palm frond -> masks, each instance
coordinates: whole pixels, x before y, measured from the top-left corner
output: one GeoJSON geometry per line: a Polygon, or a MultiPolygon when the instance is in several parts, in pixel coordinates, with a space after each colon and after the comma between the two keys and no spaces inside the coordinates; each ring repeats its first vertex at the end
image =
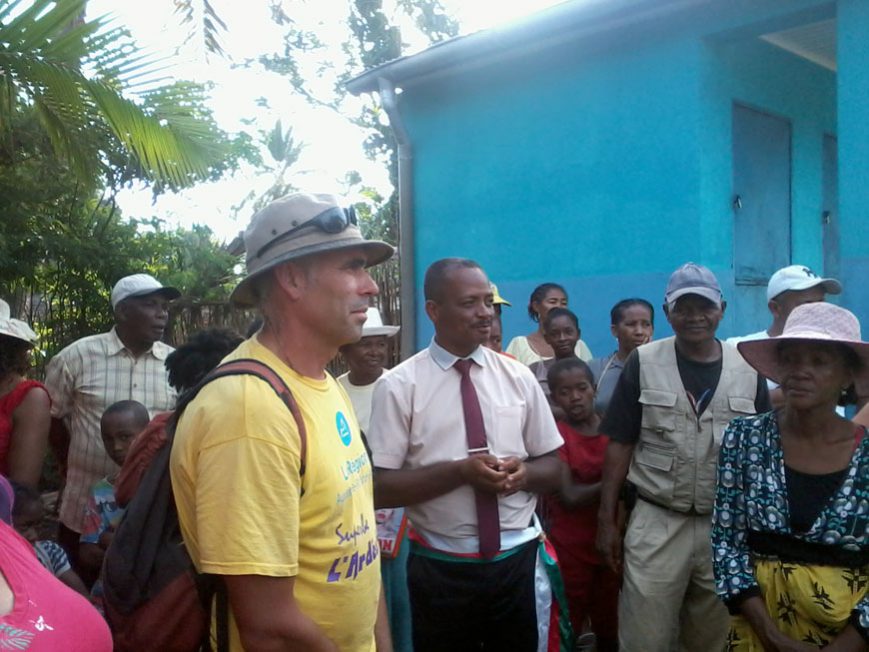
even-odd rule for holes
{"type": "Polygon", "coordinates": [[[226,158],[228,146],[205,106],[205,91],[197,84],[165,84],[166,60],[140,52],[122,27],[111,25],[104,19],[81,21],[86,0],[33,0],[25,7],[25,0],[0,0],[0,17],[7,17],[7,23],[0,23],[0,73],[4,85],[0,91],[0,135],[8,134],[14,112],[33,107],[52,145],[84,179],[93,178],[106,162],[92,133],[110,133],[134,159],[134,165],[157,184],[178,188],[210,176],[214,167],[226,158]]]}

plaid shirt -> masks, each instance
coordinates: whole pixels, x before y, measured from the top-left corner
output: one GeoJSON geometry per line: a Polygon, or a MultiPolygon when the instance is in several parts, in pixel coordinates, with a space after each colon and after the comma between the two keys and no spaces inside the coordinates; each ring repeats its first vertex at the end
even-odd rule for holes
{"type": "Polygon", "coordinates": [[[81,532],[84,525],[85,511],[91,487],[104,476],[114,476],[118,469],[105,452],[100,433],[100,420],[105,409],[117,401],[134,400],[143,404],[151,415],[175,408],[176,392],[169,386],[165,360],[173,348],[161,342],[156,342],[149,351],[136,358],[124,345],[113,328],[110,332],[82,338],[63,349],[48,364],[45,383],[52,398],[52,417],[62,419],[71,434],[67,479],[60,510],[60,521],[74,531],[81,532]]]}

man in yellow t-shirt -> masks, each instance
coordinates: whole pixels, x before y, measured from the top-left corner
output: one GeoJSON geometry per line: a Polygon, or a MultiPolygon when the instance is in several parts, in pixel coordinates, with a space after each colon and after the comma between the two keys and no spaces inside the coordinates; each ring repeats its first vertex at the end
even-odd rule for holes
{"type": "MultiPolygon", "coordinates": [[[[259,359],[280,374],[295,396],[307,430],[305,459],[293,416],[267,383],[250,376],[225,377],[208,384],[185,410],[177,429],[171,457],[171,476],[184,540],[198,571],[222,576],[230,601],[230,649],[318,650],[368,652],[375,650],[375,623],[380,595],[379,551],[373,510],[372,473],[348,397],[324,368],[340,346],[359,339],[370,299],[378,290],[365,268],[389,258],[393,250],[387,243],[363,240],[351,210],[342,210],[333,196],[296,194],[275,201],[255,215],[245,234],[248,275],[231,294],[237,305],[257,306],[265,319],[262,329],[226,359],[259,359]]],[[[378,641],[377,649],[390,649],[388,634],[378,641]]]]}

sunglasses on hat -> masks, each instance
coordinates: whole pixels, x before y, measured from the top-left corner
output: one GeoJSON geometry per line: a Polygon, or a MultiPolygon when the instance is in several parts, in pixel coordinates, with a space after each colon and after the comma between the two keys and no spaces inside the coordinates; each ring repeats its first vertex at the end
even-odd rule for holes
{"type": "Polygon", "coordinates": [[[275,237],[264,245],[256,252],[255,257],[259,257],[273,247],[287,240],[296,232],[304,228],[315,226],[324,232],[330,234],[337,234],[342,232],[350,225],[357,225],[357,219],[355,208],[351,206],[345,209],[336,206],[331,207],[308,220],[275,237]]]}

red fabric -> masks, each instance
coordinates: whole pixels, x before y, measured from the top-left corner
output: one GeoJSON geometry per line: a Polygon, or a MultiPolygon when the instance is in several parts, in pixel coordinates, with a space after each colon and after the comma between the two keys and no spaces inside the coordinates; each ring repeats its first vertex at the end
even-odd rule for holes
{"type": "MultiPolygon", "coordinates": [[[[546,508],[550,524],[548,534],[556,548],[560,559],[566,554],[579,561],[590,564],[598,564],[602,563],[595,549],[595,542],[597,531],[597,516],[599,505],[597,501],[589,505],[570,510],[566,509],[557,498],[548,498],[546,508]]],[[[559,456],[569,466],[573,480],[578,483],[587,484],[598,483],[601,479],[604,456],[609,439],[604,435],[585,436],[565,422],[559,421],[557,425],[565,444],[559,451],[559,456]]]]}
{"type": "Polygon", "coordinates": [[[617,641],[618,635],[618,596],[620,588],[620,578],[605,565],[583,563],[559,550],[559,564],[565,586],[565,591],[569,608],[571,624],[577,635],[585,630],[586,618],[590,621],[591,629],[599,639],[613,642],[617,641]]]}
{"type": "Polygon", "coordinates": [[[155,455],[166,443],[167,439],[166,426],[173,412],[164,412],[156,415],[149,423],[133,440],[114,486],[116,501],[120,507],[126,507],[132,499],[146,470],[150,465],[155,455]]]}
{"type": "MultiPolygon", "coordinates": [[[[474,362],[468,359],[455,361],[454,367],[461,375],[460,389],[469,451],[488,451],[488,445],[480,403],[470,375],[470,370],[474,362]]],[[[500,523],[498,507],[498,500],[496,495],[475,490],[475,499],[478,522],[479,549],[482,556],[491,558],[500,551],[500,523]]]]}
{"type": "Polygon", "coordinates": [[[12,421],[13,413],[21,403],[28,392],[34,388],[39,388],[48,393],[47,389],[39,382],[31,380],[24,380],[19,383],[8,393],[0,397],[0,474],[8,475],[9,471],[8,464],[8,457],[11,441],[13,425],[12,421]]]}
{"type": "Polygon", "coordinates": [[[107,624],[87,599],[62,583],[40,564],[31,545],[4,523],[0,522],[0,569],[14,595],[14,610],[0,618],[0,649],[25,649],[30,652],[112,652],[112,638],[107,624]]]}

